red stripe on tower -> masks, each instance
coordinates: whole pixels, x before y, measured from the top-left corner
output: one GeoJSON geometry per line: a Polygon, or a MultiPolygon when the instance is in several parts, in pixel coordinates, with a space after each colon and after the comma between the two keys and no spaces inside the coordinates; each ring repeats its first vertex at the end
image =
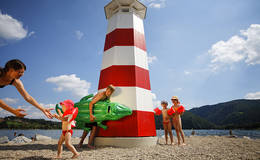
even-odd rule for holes
{"type": "Polygon", "coordinates": [[[154,121],[154,113],[152,112],[138,111],[133,111],[133,114],[130,116],[125,117],[121,119],[119,120],[121,121],[109,121],[105,124],[107,125],[111,128],[106,130],[105,130],[101,128],[99,133],[98,136],[105,137],[109,136],[110,137],[137,137],[142,136],[140,137],[151,136],[156,136],[155,127],[155,125],[151,124],[151,121],[154,121]]]}
{"type": "Polygon", "coordinates": [[[132,65],[123,65],[125,66],[119,65],[114,65],[112,66],[102,70],[100,76],[99,85],[98,89],[102,89],[107,87],[109,84],[113,84],[115,86],[131,86],[143,88],[149,90],[150,90],[150,86],[149,71],[140,67],[132,65]]]}
{"type": "Polygon", "coordinates": [[[124,29],[120,28],[119,30],[118,28],[113,31],[107,34],[106,37],[105,45],[104,50],[105,51],[115,46],[135,46],[145,51],[146,51],[146,47],[144,34],[141,33],[132,28],[126,29],[124,29]]]}

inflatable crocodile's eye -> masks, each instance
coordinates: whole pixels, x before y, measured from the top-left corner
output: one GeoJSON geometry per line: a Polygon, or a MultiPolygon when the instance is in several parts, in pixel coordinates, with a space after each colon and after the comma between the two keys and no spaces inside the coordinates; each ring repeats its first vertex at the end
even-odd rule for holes
{"type": "Polygon", "coordinates": [[[108,106],[108,111],[106,112],[110,113],[111,106],[108,106]]]}

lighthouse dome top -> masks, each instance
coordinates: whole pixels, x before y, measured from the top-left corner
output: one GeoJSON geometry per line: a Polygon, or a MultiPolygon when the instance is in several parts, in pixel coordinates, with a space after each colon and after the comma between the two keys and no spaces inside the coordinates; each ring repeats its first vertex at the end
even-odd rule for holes
{"type": "Polygon", "coordinates": [[[107,20],[108,19],[118,12],[133,12],[139,16],[140,18],[145,19],[146,15],[146,13],[147,7],[143,4],[137,0],[112,0],[111,2],[104,7],[106,16],[107,20]]]}

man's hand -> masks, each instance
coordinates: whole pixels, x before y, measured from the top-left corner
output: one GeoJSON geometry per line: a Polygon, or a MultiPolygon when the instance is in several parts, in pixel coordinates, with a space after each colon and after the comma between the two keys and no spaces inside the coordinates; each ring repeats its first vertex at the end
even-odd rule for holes
{"type": "Polygon", "coordinates": [[[94,114],[90,114],[90,121],[94,121],[96,117],[94,116],[92,115],[94,114]]]}
{"type": "Polygon", "coordinates": [[[21,113],[26,111],[23,109],[15,109],[13,113],[18,117],[22,117],[22,118],[28,114],[25,113],[21,113]]]}
{"type": "Polygon", "coordinates": [[[53,110],[53,108],[48,108],[50,109],[44,108],[42,111],[46,116],[47,117],[50,119],[54,118],[53,117],[52,113],[51,115],[51,110],[53,110]]]}

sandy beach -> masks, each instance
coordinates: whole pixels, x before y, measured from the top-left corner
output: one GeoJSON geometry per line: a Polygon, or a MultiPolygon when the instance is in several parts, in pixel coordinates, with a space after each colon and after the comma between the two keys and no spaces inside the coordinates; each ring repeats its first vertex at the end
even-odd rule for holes
{"type": "MultiPolygon", "coordinates": [[[[109,160],[115,159],[119,160],[126,159],[138,159],[142,160],[159,159],[195,159],[193,160],[202,159],[260,159],[260,139],[238,138],[231,138],[224,136],[192,136],[187,138],[187,146],[167,145],[164,144],[164,139],[160,138],[158,145],[151,147],[125,148],[102,147],[98,147],[94,150],[88,149],[86,145],[87,141],[86,140],[82,149],[77,149],[81,154],[78,159],[94,159],[98,160],[103,159],[109,160]]],[[[20,144],[15,144],[9,143],[0,145],[0,159],[20,160],[39,159],[52,159],[56,156],[57,150],[57,140],[53,139],[46,141],[37,141],[28,143],[20,144]]],[[[64,147],[63,155],[63,159],[69,159],[73,154],[64,147]]],[[[80,138],[73,138],[72,142],[75,146],[79,142],[80,138]]],[[[175,142],[176,142],[176,136],[174,138],[175,142]]]]}

